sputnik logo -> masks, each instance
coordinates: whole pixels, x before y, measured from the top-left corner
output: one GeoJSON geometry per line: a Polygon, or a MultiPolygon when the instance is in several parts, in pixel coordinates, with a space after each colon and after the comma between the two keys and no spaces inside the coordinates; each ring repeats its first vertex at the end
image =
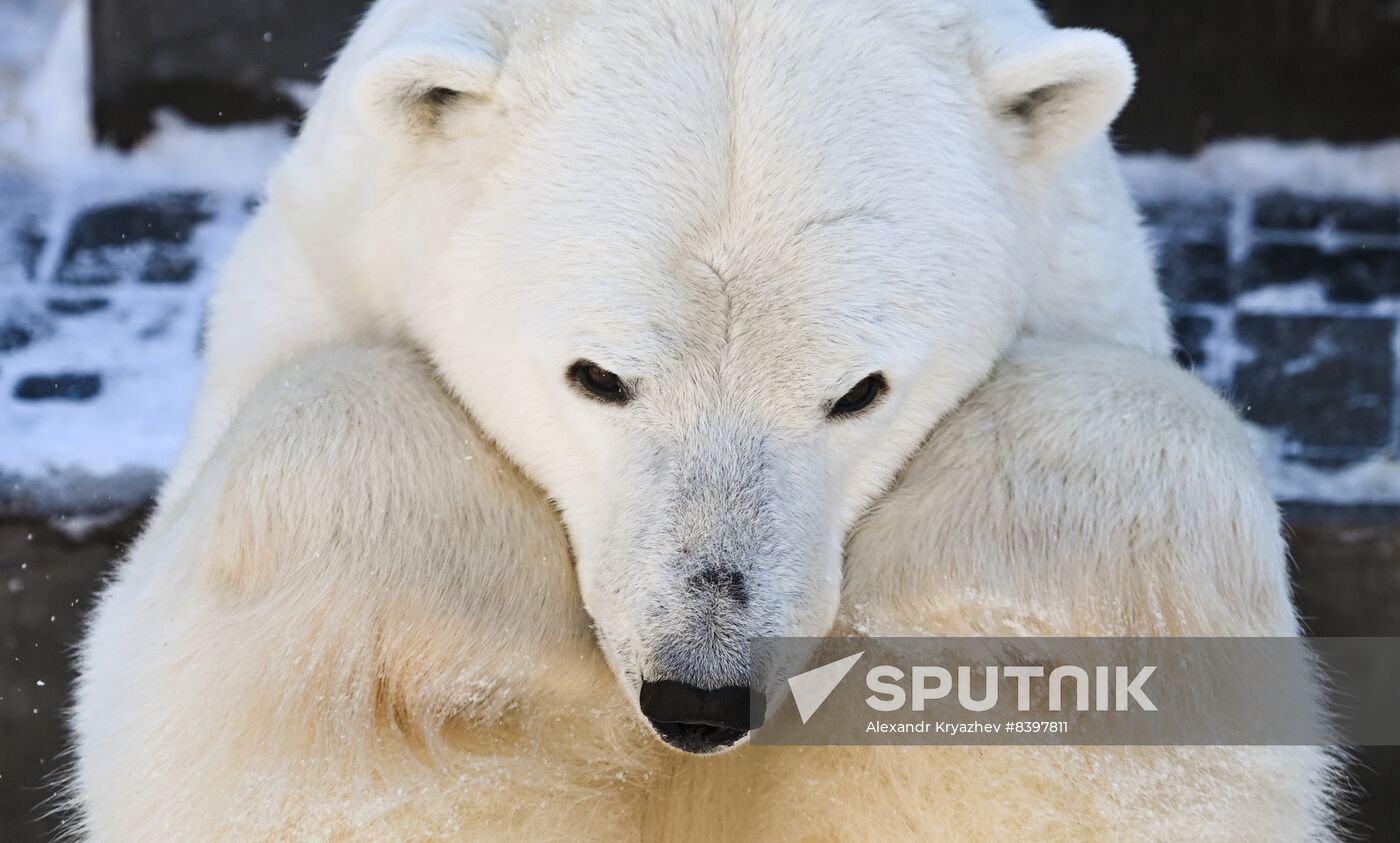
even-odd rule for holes
{"type": "Polygon", "coordinates": [[[855,665],[865,655],[863,651],[791,677],[787,681],[802,722],[805,725],[855,665]]]}

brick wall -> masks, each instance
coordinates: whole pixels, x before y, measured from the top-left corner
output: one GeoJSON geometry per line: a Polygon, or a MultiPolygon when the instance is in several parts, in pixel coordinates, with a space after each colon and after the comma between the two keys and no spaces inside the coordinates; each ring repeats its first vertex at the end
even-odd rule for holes
{"type": "Polygon", "coordinates": [[[1257,195],[1220,195],[1146,202],[1143,209],[1159,240],[1162,285],[1173,303],[1180,359],[1236,401],[1248,419],[1279,433],[1284,458],[1326,470],[1394,457],[1400,447],[1400,408],[1397,404],[1395,353],[1400,346],[1396,317],[1400,309],[1400,201],[1308,197],[1284,191],[1257,195]]]}

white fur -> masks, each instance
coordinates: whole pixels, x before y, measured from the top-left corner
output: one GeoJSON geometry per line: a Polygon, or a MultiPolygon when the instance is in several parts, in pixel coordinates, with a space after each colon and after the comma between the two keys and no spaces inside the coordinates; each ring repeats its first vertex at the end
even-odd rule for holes
{"type": "MultiPolygon", "coordinates": [[[[274,837],[322,825],[327,802],[366,803],[373,825],[401,808],[419,818],[517,829],[556,777],[516,780],[485,803],[476,764],[560,751],[559,770],[658,772],[634,710],[642,679],[675,679],[707,687],[754,682],[745,642],[752,635],[821,635],[832,628],[858,565],[841,550],[857,518],[886,491],[936,425],[981,384],[1018,336],[1165,352],[1170,343],[1143,235],[1103,132],[1133,83],[1127,54],[1106,34],[1051,29],[1028,2],[489,0],[381,0],[350,41],[226,269],[211,308],[207,374],[189,441],[163,494],[159,514],[105,601],[87,648],[80,730],[80,792],[96,828],[244,827],[227,791],[144,809],[111,779],[131,752],[156,745],[159,769],[246,792],[268,782],[280,801],[260,812],[274,837]],[[486,438],[468,433],[415,362],[354,358],[296,364],[318,349],[347,342],[415,348],[486,438]],[[627,407],[603,406],[570,387],[564,372],[582,358],[621,374],[636,395],[627,407]],[[890,393],[859,419],[827,420],[830,402],[875,370],[888,378],[890,393]],[[470,780],[462,807],[412,766],[425,758],[470,780]],[[276,387],[290,365],[309,365],[304,400],[276,387]],[[143,678],[131,700],[113,700],[115,669],[143,678]],[[716,571],[746,582],[744,600],[707,584],[716,571]],[[554,505],[557,517],[519,484],[507,459],[554,505]],[[598,652],[622,690],[599,681],[598,652]],[[305,671],[267,670],[279,653],[305,671]],[[548,589],[526,576],[538,555],[548,589]]],[[[1075,509],[1136,492],[1136,445],[1124,436],[1122,461],[1091,494],[1046,502],[1075,509]]],[[[1007,595],[963,606],[996,613],[1035,606],[1019,591],[1030,559],[1016,554],[992,586],[1007,595]]],[[[624,791],[646,827],[671,803],[642,783],[624,791]]],[[[548,808],[539,821],[586,829],[590,820],[548,808]]],[[[1200,542],[1224,542],[1224,522],[1200,516],[1200,542]]],[[[1260,598],[1279,617],[1288,617],[1287,593],[1260,598]]],[[[1018,527],[993,520],[991,543],[1018,527]]],[[[1241,482],[1224,471],[1210,478],[1228,490],[1241,482]]],[[[1171,597],[1192,612],[1197,591],[1171,597]]],[[[1161,531],[1185,530],[1164,510],[1161,531]]]]}
{"type": "Polygon", "coordinates": [[[179,498],[248,390],[274,363],[333,340],[405,340],[423,349],[486,431],[559,506],[577,555],[582,593],[624,686],[663,676],[723,685],[748,669],[733,656],[750,634],[820,634],[834,618],[842,536],[938,419],[977,383],[1017,333],[1111,340],[1165,352],[1165,319],[1141,231],[1102,133],[1131,86],[1132,68],[1118,42],[1100,33],[1052,30],[1028,5],[960,3],[674,3],[385,1],[375,6],[334,67],[296,147],[274,176],[266,203],[233,255],[213,305],[208,341],[209,370],[188,445],[163,496],[179,498]],[[590,359],[638,383],[639,399],[625,413],[581,400],[562,377],[574,359],[590,359]],[[682,600],[707,564],[755,579],[748,610],[715,612],[682,600]],[[876,369],[891,381],[891,395],[865,419],[830,425],[820,408],[876,369]],[[713,640],[703,664],[673,641],[713,640]],[[1029,95],[1035,107],[1015,113],[1010,104],[1029,95]]]}
{"type": "MultiPolygon", "coordinates": [[[[482,437],[423,364],[399,349],[330,349],[274,373],[253,393],[181,504],[164,506],[104,597],[85,645],[75,724],[79,740],[75,791],[92,840],[634,840],[783,839],[1006,840],[1331,840],[1328,754],[1315,748],[743,748],[714,759],[666,751],[637,721],[589,634],[560,524],[540,495],[482,437]]],[[[969,635],[1294,635],[1277,513],[1232,412],[1205,388],[1167,362],[1113,347],[1024,340],[940,428],[849,540],[839,633],[969,635]]]]}

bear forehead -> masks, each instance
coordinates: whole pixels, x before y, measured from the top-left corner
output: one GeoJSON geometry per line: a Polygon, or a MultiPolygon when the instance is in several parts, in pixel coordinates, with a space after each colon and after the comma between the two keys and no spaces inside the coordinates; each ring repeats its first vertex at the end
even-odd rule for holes
{"type": "Polygon", "coordinates": [[[575,286],[597,284],[655,313],[648,296],[658,291],[668,312],[680,312],[673,287],[683,283],[702,310],[722,304],[737,314],[781,307],[793,318],[817,324],[838,313],[911,311],[921,296],[944,299],[943,287],[975,265],[992,272],[1011,235],[1003,172],[989,147],[963,53],[942,67],[911,46],[895,20],[866,3],[756,2],[562,4],[553,11],[513,21],[525,43],[512,48],[502,72],[499,95],[513,130],[483,217],[535,271],[529,275],[575,286]]]}
{"type": "Polygon", "coordinates": [[[1014,227],[994,150],[990,149],[965,50],[954,28],[944,31],[945,61],[931,60],[892,17],[874,13],[875,3],[742,2],[559,4],[551,12],[520,16],[497,85],[510,149],[496,164],[487,198],[472,214],[470,241],[497,254],[552,326],[586,332],[587,342],[617,360],[647,367],[692,356],[744,358],[746,370],[783,377],[814,360],[854,369],[897,352],[923,355],[927,338],[957,315],[978,311],[984,289],[1007,278],[1014,227]]]}
{"type": "Polygon", "coordinates": [[[989,257],[990,245],[978,245],[987,232],[973,228],[943,231],[965,258],[956,259],[937,240],[912,241],[906,226],[874,209],[856,208],[838,216],[793,220],[791,225],[696,227],[684,224],[641,238],[635,230],[600,225],[596,219],[523,226],[505,224],[498,239],[489,228],[480,232],[502,250],[518,292],[548,324],[587,331],[611,359],[629,355],[640,363],[694,352],[709,356],[723,347],[726,354],[752,358],[756,369],[811,358],[834,360],[887,355],[887,346],[910,348],[913,336],[926,335],[942,321],[975,311],[970,302],[987,283],[966,273],[970,263],[995,276],[997,260],[989,257]]]}
{"type": "Polygon", "coordinates": [[[903,60],[911,55],[924,62],[968,63],[972,46],[966,35],[975,24],[967,6],[1011,6],[1024,0],[510,0],[488,4],[498,40],[505,46],[507,64],[527,62],[542,54],[549,66],[530,64],[528,76],[550,82],[559,81],[553,72],[567,70],[569,62],[578,58],[600,74],[624,77],[637,69],[645,70],[652,81],[674,79],[683,65],[754,72],[766,63],[782,69],[807,64],[831,66],[839,72],[862,69],[861,64],[888,66],[894,74],[909,66],[903,60]]]}
{"type": "MultiPolygon", "coordinates": [[[[796,3],[780,0],[741,2],[563,4],[572,14],[542,13],[510,25],[533,34],[515,36],[500,73],[497,93],[506,116],[516,165],[505,175],[517,188],[562,194],[588,189],[603,215],[610,197],[625,203],[616,213],[635,222],[640,200],[650,199],[666,212],[687,201],[709,226],[724,220],[747,228],[823,219],[875,201],[917,213],[953,190],[976,191],[987,183],[978,173],[989,168],[985,109],[978,100],[965,46],[955,36],[944,62],[915,47],[893,17],[864,2],[796,3]]],[[[650,215],[668,230],[676,226],[671,213],[650,215]]]]}

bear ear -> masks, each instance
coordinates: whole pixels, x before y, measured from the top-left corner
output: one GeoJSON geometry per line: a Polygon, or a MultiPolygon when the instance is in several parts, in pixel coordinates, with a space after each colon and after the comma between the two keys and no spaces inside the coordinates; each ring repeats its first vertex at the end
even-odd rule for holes
{"type": "Polygon", "coordinates": [[[987,70],[987,86],[995,116],[1013,126],[1022,156],[1042,160],[1056,158],[1105,131],[1127,101],[1135,84],[1135,69],[1130,55],[1122,42],[1105,32],[1083,29],[1058,29],[1001,49],[987,70]]]}
{"type": "Polygon", "coordinates": [[[491,97],[499,67],[498,56],[487,45],[465,36],[442,33],[429,33],[418,37],[410,37],[386,48],[369,59],[358,74],[353,87],[352,107],[361,125],[372,135],[382,140],[406,136],[423,138],[438,133],[448,112],[482,105],[491,97]]]}

